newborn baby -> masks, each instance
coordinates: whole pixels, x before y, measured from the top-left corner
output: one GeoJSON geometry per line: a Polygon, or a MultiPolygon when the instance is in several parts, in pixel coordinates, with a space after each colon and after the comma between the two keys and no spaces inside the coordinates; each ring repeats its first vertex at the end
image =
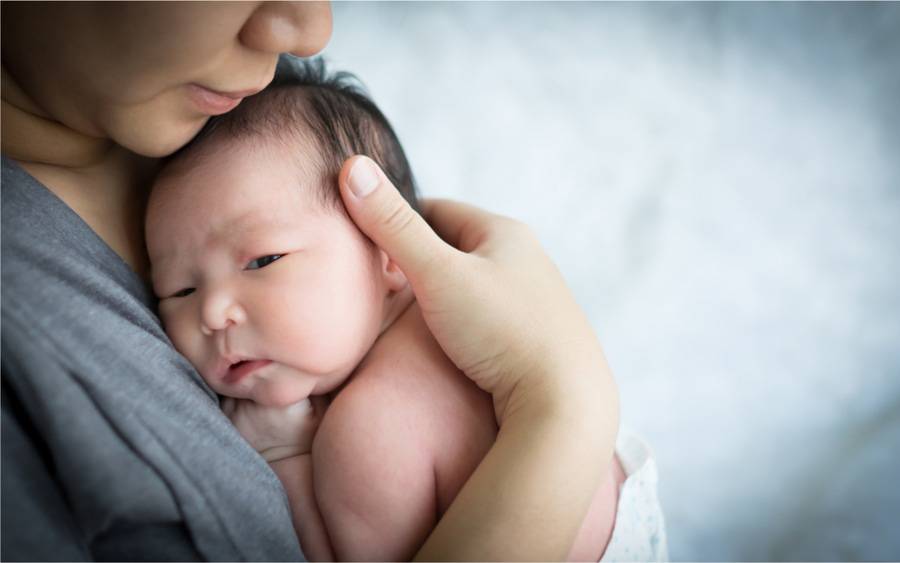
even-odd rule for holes
{"type": "MultiPolygon", "coordinates": [[[[495,440],[497,430],[491,398],[457,370],[431,336],[402,271],[355,227],[342,206],[336,180],[344,159],[364,153],[376,161],[413,206],[417,206],[412,174],[401,146],[385,117],[345,76],[327,77],[321,65],[307,64],[206,127],[192,144],[172,158],[158,178],[149,202],[146,229],[153,284],[164,326],[177,349],[193,364],[210,387],[223,397],[249,400],[254,407],[237,425],[246,438],[266,457],[284,485],[302,547],[310,560],[408,560],[415,554],[495,440]],[[295,438],[296,416],[317,416],[320,423],[310,446],[295,438]]],[[[623,471],[615,459],[600,489],[569,555],[575,560],[600,560],[612,534],[623,471]]],[[[232,401],[229,410],[234,421],[237,409],[232,401]]]]}

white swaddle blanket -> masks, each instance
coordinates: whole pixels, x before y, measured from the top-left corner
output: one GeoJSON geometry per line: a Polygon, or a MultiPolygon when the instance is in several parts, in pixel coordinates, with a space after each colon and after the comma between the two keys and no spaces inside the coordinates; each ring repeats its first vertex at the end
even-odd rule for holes
{"type": "Polygon", "coordinates": [[[627,478],[621,487],[614,529],[612,536],[601,561],[668,561],[668,551],[664,517],[657,493],[658,472],[652,453],[645,442],[625,429],[621,429],[617,440],[616,451],[627,478]]]}

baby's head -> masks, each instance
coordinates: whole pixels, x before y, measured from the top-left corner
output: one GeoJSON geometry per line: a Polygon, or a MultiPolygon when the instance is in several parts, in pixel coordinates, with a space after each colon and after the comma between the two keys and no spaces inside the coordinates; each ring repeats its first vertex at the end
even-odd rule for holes
{"type": "Polygon", "coordinates": [[[177,349],[190,360],[213,389],[221,395],[252,399],[266,405],[288,405],[312,394],[327,393],[342,383],[410,298],[405,277],[395,264],[354,226],[342,205],[336,180],[344,160],[354,154],[366,154],[375,160],[415,207],[415,184],[405,155],[387,120],[345,73],[328,78],[321,62],[281,67],[277,81],[262,93],[247,99],[234,111],[210,123],[190,145],[175,155],[158,176],[148,204],[146,235],[154,288],[164,326],[177,349]]]}

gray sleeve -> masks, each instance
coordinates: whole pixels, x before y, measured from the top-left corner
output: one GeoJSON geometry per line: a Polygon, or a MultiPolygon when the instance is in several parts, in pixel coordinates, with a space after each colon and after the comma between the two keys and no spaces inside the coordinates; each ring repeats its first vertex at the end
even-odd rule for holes
{"type": "Polygon", "coordinates": [[[55,478],[48,469],[47,452],[42,450],[40,441],[35,436],[17,405],[10,389],[4,383],[2,391],[2,510],[2,552],[0,556],[4,561],[41,560],[88,561],[90,557],[72,513],[55,478]]]}
{"type": "Polygon", "coordinates": [[[17,406],[12,391],[4,384],[2,394],[2,517],[2,551],[0,561],[122,561],[126,560],[179,561],[197,561],[203,558],[193,547],[193,543],[184,526],[165,523],[133,525],[113,525],[106,533],[94,538],[88,546],[60,487],[53,474],[49,453],[29,424],[21,408],[17,406]],[[139,552],[135,552],[135,546],[143,546],[139,552]]]}

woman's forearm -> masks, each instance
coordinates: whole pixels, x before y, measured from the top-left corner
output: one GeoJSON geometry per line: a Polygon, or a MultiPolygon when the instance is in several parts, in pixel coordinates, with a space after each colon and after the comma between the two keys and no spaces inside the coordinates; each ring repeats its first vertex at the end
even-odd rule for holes
{"type": "Polygon", "coordinates": [[[417,555],[417,560],[565,560],[596,491],[610,465],[618,423],[618,401],[615,385],[607,372],[593,388],[569,393],[565,401],[548,400],[527,402],[504,421],[495,444],[466,484],[417,555]]]}

